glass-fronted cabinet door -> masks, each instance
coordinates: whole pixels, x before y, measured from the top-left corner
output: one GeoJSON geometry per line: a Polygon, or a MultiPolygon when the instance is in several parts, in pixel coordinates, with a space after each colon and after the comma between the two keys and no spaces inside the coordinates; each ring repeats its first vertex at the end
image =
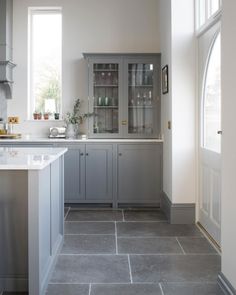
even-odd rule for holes
{"type": "Polygon", "coordinates": [[[158,93],[160,79],[158,79],[160,68],[158,65],[158,60],[152,59],[129,59],[125,61],[126,90],[127,96],[126,108],[128,111],[126,112],[127,120],[127,137],[138,138],[158,138],[160,131],[160,93],[158,93]]]}
{"type": "Polygon", "coordinates": [[[94,137],[103,138],[115,138],[120,137],[121,128],[120,127],[120,109],[121,101],[120,103],[121,89],[121,61],[113,59],[105,59],[90,61],[89,66],[89,74],[90,80],[93,79],[89,83],[89,110],[94,114],[92,118],[89,119],[89,128],[90,136],[94,137]]]}

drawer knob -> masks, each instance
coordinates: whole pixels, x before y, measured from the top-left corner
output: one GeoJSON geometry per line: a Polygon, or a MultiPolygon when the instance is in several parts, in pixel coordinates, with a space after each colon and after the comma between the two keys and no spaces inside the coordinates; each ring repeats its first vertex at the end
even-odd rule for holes
{"type": "Polygon", "coordinates": [[[119,156],[122,156],[122,153],[119,153],[119,156]]]}
{"type": "Polygon", "coordinates": [[[86,157],[87,156],[90,154],[86,153],[86,157]]]}
{"type": "Polygon", "coordinates": [[[84,156],[84,153],[80,153],[80,156],[84,156]]]}

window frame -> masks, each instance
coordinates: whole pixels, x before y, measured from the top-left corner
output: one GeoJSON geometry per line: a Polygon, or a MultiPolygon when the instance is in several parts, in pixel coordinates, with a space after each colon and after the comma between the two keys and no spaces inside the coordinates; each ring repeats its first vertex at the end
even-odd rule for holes
{"type": "MultiPolygon", "coordinates": [[[[28,81],[27,94],[27,98],[28,96],[27,103],[27,118],[28,120],[32,120],[33,116],[33,112],[35,111],[35,103],[33,87],[33,73],[34,69],[32,59],[34,49],[33,48],[33,42],[32,44],[33,36],[33,16],[35,15],[44,14],[61,14],[62,17],[62,7],[29,7],[28,10],[28,56],[27,58],[28,64],[27,68],[28,72],[28,76],[27,83],[28,81]]],[[[62,94],[61,96],[60,107],[59,112],[61,118],[62,115],[62,94]]],[[[61,95],[62,93],[62,76],[61,78],[61,95]]],[[[62,72],[62,59],[61,61],[61,74],[62,72]]],[[[62,43],[61,45],[61,52],[62,50],[62,43]]],[[[38,121],[44,121],[42,120],[35,120],[38,121]]],[[[62,26],[61,28],[61,34],[62,32],[62,26]]]]}
{"type": "Polygon", "coordinates": [[[195,32],[197,37],[203,34],[221,19],[222,11],[222,0],[219,0],[219,9],[211,15],[209,16],[210,7],[211,2],[205,0],[205,4],[204,17],[205,21],[201,26],[200,23],[200,0],[195,0],[195,32]]]}

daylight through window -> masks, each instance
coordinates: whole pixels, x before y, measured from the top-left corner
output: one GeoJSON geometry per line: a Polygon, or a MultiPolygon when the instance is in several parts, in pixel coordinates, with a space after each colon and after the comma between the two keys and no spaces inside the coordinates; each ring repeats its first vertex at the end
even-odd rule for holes
{"type": "Polygon", "coordinates": [[[196,18],[197,24],[196,22],[196,27],[197,31],[199,29],[207,23],[211,18],[214,15],[221,9],[221,0],[195,0],[196,2],[196,18]]]}
{"type": "Polygon", "coordinates": [[[31,118],[34,112],[51,114],[56,113],[61,113],[61,99],[62,95],[61,82],[61,71],[62,49],[62,17],[60,9],[47,10],[31,9],[29,12],[29,76],[29,117],[31,118]]]}

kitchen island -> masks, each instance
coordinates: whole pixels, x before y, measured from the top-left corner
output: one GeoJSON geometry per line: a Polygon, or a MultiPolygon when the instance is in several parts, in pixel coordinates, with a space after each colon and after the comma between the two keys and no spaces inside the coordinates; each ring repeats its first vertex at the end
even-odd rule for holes
{"type": "Polygon", "coordinates": [[[58,252],[62,244],[64,230],[63,226],[64,216],[64,155],[68,150],[65,148],[34,148],[6,147],[0,149],[0,292],[5,291],[15,292],[24,291],[28,291],[30,295],[40,295],[44,294],[58,252]]]}

